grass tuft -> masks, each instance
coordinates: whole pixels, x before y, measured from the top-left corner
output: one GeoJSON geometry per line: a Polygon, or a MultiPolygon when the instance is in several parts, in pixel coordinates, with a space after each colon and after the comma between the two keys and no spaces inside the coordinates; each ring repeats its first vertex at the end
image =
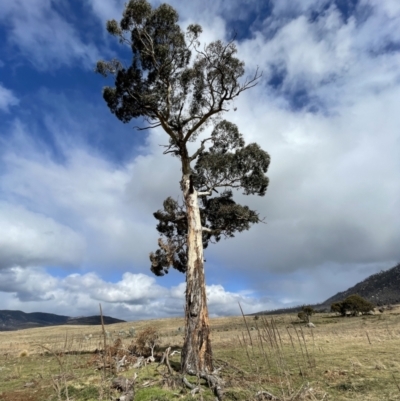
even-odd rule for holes
{"type": "Polygon", "coordinates": [[[18,355],[21,358],[28,357],[29,355],[29,351],[25,349],[21,351],[20,351],[18,355]]]}

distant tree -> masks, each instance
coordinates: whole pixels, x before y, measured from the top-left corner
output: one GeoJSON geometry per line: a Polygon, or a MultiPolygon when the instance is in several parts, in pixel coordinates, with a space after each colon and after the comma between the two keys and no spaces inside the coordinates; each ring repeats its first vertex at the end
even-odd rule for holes
{"type": "Polygon", "coordinates": [[[343,309],[347,311],[351,312],[352,315],[356,315],[360,313],[366,313],[374,309],[374,305],[370,302],[363,298],[357,294],[353,294],[346,298],[343,302],[343,309]]]}
{"type": "Polygon", "coordinates": [[[300,320],[304,322],[308,322],[308,320],[306,314],[302,311],[298,312],[298,315],[297,315],[300,320]]]}
{"type": "Polygon", "coordinates": [[[364,314],[370,312],[368,311],[374,310],[374,305],[370,302],[357,294],[354,294],[349,296],[344,300],[342,302],[338,302],[331,305],[331,310],[334,312],[339,313],[343,316],[349,315],[356,316],[360,313],[364,314]]]}
{"type": "Polygon", "coordinates": [[[303,321],[307,323],[308,323],[311,321],[311,317],[315,312],[315,310],[309,305],[305,305],[301,308],[303,309],[298,313],[298,318],[303,321]]]}
{"type": "Polygon", "coordinates": [[[256,84],[260,76],[257,70],[251,78],[243,81],[244,63],[236,57],[237,49],[233,42],[224,43],[219,40],[200,48],[198,38],[203,29],[197,24],[189,25],[185,34],[178,24],[178,13],[170,6],[165,3],[154,9],[146,0],[130,0],[126,5],[120,22],[113,20],[107,22],[107,31],[131,49],[133,57],[130,66],[125,66],[120,60],[98,61],[96,71],[105,76],[115,75],[115,86],[103,88],[103,96],[112,113],[125,124],[141,116],[147,125],[143,127],[137,127],[137,131],[151,128],[162,127],[169,141],[163,152],[179,158],[182,173],[180,182],[183,203],[168,197],[164,202],[163,209],[153,214],[158,221],[157,229],[161,235],[156,252],[150,254],[152,273],[163,276],[171,266],[186,275],[185,339],[181,355],[182,372],[201,375],[214,370],[212,358],[204,273],[203,249],[211,242],[218,242],[222,237],[229,238],[261,221],[257,212],[235,202],[232,189],[241,190],[244,195],[264,195],[268,185],[266,174],[270,161],[270,156],[255,143],[246,145],[237,126],[221,117],[235,98],[256,84]],[[211,134],[199,142],[196,150],[189,152],[189,142],[195,142],[207,126],[211,127],[211,134]]]}
{"type": "Polygon", "coordinates": [[[306,316],[307,323],[311,321],[311,316],[316,313],[312,306],[308,305],[306,305],[302,307],[303,314],[304,313],[306,316]]]}
{"type": "Polygon", "coordinates": [[[336,302],[331,305],[331,311],[335,313],[342,314],[343,314],[342,311],[342,303],[340,302],[336,302]]]}

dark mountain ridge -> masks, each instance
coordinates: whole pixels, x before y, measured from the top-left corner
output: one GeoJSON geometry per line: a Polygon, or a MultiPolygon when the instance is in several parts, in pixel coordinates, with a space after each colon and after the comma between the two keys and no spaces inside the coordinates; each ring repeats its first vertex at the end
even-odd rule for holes
{"type": "Polygon", "coordinates": [[[359,283],[345,291],[340,292],[324,301],[323,304],[331,306],[330,305],[335,302],[341,301],[349,296],[353,294],[357,294],[366,299],[377,306],[400,303],[400,264],[397,264],[396,266],[388,270],[379,272],[368,277],[359,283]]]}
{"type": "MultiPolygon", "coordinates": [[[[66,316],[40,312],[26,313],[21,311],[9,310],[0,310],[0,331],[5,331],[31,328],[61,325],[97,325],[101,324],[101,320],[100,316],[80,317],[75,317],[77,318],[66,316]]],[[[125,322],[125,321],[107,316],[103,316],[104,324],[109,324],[125,322]]]]}
{"type": "MultiPolygon", "coordinates": [[[[320,311],[330,310],[331,303],[339,302],[353,294],[357,294],[364,298],[375,305],[380,306],[400,303],[400,263],[392,268],[372,275],[348,289],[342,292],[339,292],[322,303],[311,305],[315,310],[320,311]]],[[[303,306],[297,306],[295,307],[287,308],[270,311],[263,311],[252,315],[273,314],[294,313],[300,311],[303,306]]]]}

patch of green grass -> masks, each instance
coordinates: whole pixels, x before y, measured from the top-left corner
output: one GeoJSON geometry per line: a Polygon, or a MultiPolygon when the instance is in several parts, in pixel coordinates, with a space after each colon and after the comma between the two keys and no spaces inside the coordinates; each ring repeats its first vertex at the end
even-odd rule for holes
{"type": "Polygon", "coordinates": [[[154,387],[148,387],[150,388],[146,388],[138,389],[136,393],[135,394],[135,401],[167,401],[176,400],[177,396],[173,394],[173,392],[154,387]]]}
{"type": "MultiPolygon", "coordinates": [[[[68,385],[68,396],[71,398],[81,401],[97,401],[99,398],[99,388],[92,385],[76,387],[72,385],[68,385]]],[[[66,392],[65,388],[64,388],[61,393],[62,397],[66,400],[66,392]]]]}
{"type": "Polygon", "coordinates": [[[225,399],[231,401],[240,401],[252,399],[251,398],[255,395],[250,393],[250,392],[243,389],[237,388],[233,389],[232,387],[232,389],[228,389],[224,394],[225,399]]]}
{"type": "Polygon", "coordinates": [[[8,391],[21,388],[26,382],[30,382],[41,379],[40,378],[39,372],[49,371],[51,366],[46,366],[46,369],[41,368],[39,364],[40,359],[36,356],[26,356],[22,358],[9,359],[0,363],[1,368],[0,377],[1,375],[0,386],[0,391],[8,391]]]}

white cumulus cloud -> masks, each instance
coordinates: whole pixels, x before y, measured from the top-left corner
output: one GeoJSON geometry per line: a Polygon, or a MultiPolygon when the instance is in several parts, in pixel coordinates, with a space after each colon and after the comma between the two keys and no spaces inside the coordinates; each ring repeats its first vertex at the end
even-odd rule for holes
{"type": "MultiPolygon", "coordinates": [[[[0,301],[5,309],[19,309],[29,312],[44,310],[58,314],[70,316],[91,315],[98,314],[100,302],[105,315],[131,320],[168,317],[169,316],[181,316],[183,312],[185,283],[182,283],[175,287],[169,288],[157,285],[154,277],[142,274],[125,273],[118,282],[110,282],[102,279],[94,272],[83,274],[72,274],[62,278],[56,278],[41,268],[37,267],[31,268],[28,275],[26,269],[19,267],[0,270],[0,301]]],[[[210,316],[219,316],[236,315],[240,313],[239,302],[246,313],[255,312],[261,309],[266,309],[279,304],[271,302],[262,302],[248,295],[235,294],[225,290],[221,285],[207,287],[210,316]]]]}

